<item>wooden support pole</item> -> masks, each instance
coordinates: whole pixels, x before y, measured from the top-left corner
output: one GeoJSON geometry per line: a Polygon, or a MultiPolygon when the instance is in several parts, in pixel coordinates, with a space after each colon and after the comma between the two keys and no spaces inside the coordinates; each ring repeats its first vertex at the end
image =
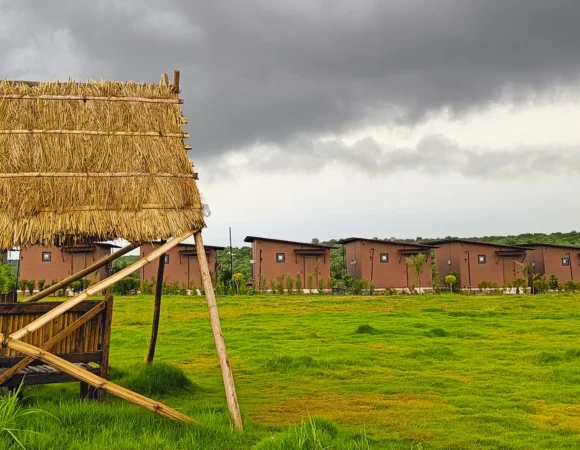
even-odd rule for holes
{"type": "MultiPolygon", "coordinates": [[[[104,309],[106,305],[105,302],[100,302],[93,308],[87,312],[67,327],[62,330],[41,346],[42,350],[50,351],[51,348],[98,314],[104,309]]],[[[33,362],[37,358],[30,356],[25,358],[0,375],[0,385],[2,385],[18,372],[33,362]]]]}
{"type": "Polygon", "coordinates": [[[35,302],[50,295],[55,292],[97,270],[109,263],[133,250],[140,245],[136,243],[125,247],[98,261],[92,265],[68,277],[56,284],[48,287],[42,291],[22,301],[23,302],[35,302]]]}
{"type": "Polygon", "coordinates": [[[214,339],[222,373],[228,408],[236,429],[243,430],[243,425],[240,411],[232,372],[223,335],[213,286],[202,237],[201,232],[199,231],[194,234],[198,260],[203,284],[208,305],[209,315],[214,339]]]}
{"type": "MultiPolygon", "coordinates": [[[[113,306],[113,296],[109,294],[105,297],[106,307],[106,312],[103,321],[103,340],[101,349],[103,356],[100,363],[101,378],[109,380],[109,365],[110,343],[111,330],[112,326],[113,306]]],[[[106,391],[102,389],[99,389],[97,394],[98,400],[101,403],[105,401],[106,391]]]]}
{"type": "Polygon", "coordinates": [[[160,315],[164,276],[165,258],[165,253],[159,258],[158,267],[154,305],[154,309],[151,336],[146,361],[147,364],[151,364],[154,358],[158,333],[160,319],[160,315]]]}
{"type": "Polygon", "coordinates": [[[178,70],[174,70],[173,83],[173,87],[175,92],[178,93],[180,92],[180,71],[178,70]]]}
{"type": "Polygon", "coordinates": [[[29,333],[33,332],[76,305],[91,296],[99,293],[153,261],[191,236],[193,232],[189,231],[182,235],[171,240],[151,252],[148,256],[144,257],[109,277],[95,284],[71,299],[65,301],[58,306],[21,329],[8,336],[8,340],[13,339],[20,339],[29,333]]]}
{"type": "MultiPolygon", "coordinates": [[[[103,389],[111,394],[147,409],[160,415],[187,423],[197,423],[195,420],[167,406],[115,384],[83,369],[49,352],[29,344],[16,339],[11,339],[4,345],[18,352],[35,358],[41,360],[62,372],[66,373],[98,389],[103,389]]],[[[0,333],[0,338],[3,340],[7,337],[0,333]]]]}

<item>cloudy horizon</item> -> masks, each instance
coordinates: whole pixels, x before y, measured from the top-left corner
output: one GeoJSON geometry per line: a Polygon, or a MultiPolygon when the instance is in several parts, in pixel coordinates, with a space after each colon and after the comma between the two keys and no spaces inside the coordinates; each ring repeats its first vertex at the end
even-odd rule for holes
{"type": "Polygon", "coordinates": [[[351,236],[399,238],[520,234],[526,232],[564,232],[579,228],[580,156],[580,114],[579,1],[491,0],[390,1],[368,0],[233,1],[153,1],[47,2],[0,0],[0,78],[33,80],[109,78],[145,82],[157,81],[161,73],[180,69],[184,115],[189,119],[190,155],[200,176],[199,187],[212,212],[205,235],[207,244],[226,245],[230,225],[237,246],[247,234],[295,240],[326,239],[351,236]]]}

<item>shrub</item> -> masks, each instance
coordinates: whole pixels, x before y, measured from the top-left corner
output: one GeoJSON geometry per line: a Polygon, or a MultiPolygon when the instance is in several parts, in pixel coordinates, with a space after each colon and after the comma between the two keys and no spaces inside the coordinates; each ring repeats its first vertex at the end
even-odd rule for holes
{"type": "Polygon", "coordinates": [[[460,272],[458,271],[452,271],[448,274],[454,276],[456,280],[453,284],[452,287],[459,291],[460,289],[461,291],[461,283],[460,272]]]}
{"type": "Polygon", "coordinates": [[[263,293],[267,291],[267,286],[268,286],[266,278],[262,275],[260,274],[258,278],[258,291],[259,289],[260,293],[263,293]]]}
{"type": "Polygon", "coordinates": [[[33,296],[32,295],[36,285],[36,281],[34,280],[27,280],[26,283],[26,287],[29,292],[29,295],[33,296]]]}
{"type": "Polygon", "coordinates": [[[571,280],[569,281],[567,281],[564,285],[564,290],[567,292],[575,292],[579,290],[580,288],[580,283],[577,283],[571,280]]]}
{"type": "Polygon", "coordinates": [[[303,283],[301,274],[298,273],[296,276],[296,284],[295,282],[296,289],[298,293],[302,293],[303,291],[303,283]]]}
{"type": "Polygon", "coordinates": [[[450,292],[453,292],[453,287],[455,284],[457,280],[457,279],[455,276],[455,275],[450,274],[444,277],[444,283],[448,286],[450,287],[450,292]]]}
{"type": "Polygon", "coordinates": [[[392,287],[387,287],[386,289],[385,287],[384,293],[385,295],[392,296],[397,294],[397,292],[396,288],[392,287]]]}
{"type": "Polygon", "coordinates": [[[369,288],[369,295],[373,295],[375,294],[376,286],[374,282],[371,282],[369,288]]]}
{"type": "Polygon", "coordinates": [[[491,281],[483,280],[478,285],[479,290],[482,291],[483,289],[487,289],[491,288],[492,284],[492,282],[491,281]]]}
{"type": "Polygon", "coordinates": [[[549,289],[549,282],[544,278],[540,279],[538,279],[533,281],[533,285],[534,291],[535,293],[540,294],[546,293],[549,289]]]}
{"type": "Polygon", "coordinates": [[[286,290],[288,294],[292,294],[294,289],[294,281],[292,277],[291,276],[287,276],[285,281],[286,285],[286,290]]]}
{"type": "Polygon", "coordinates": [[[132,291],[137,290],[139,286],[139,280],[135,278],[129,276],[121,280],[116,284],[112,288],[114,294],[120,295],[128,295],[132,291]]]}
{"type": "Polygon", "coordinates": [[[20,279],[18,283],[18,287],[20,291],[24,294],[26,290],[28,284],[28,280],[24,279],[20,279]]]}
{"type": "Polygon", "coordinates": [[[284,292],[285,286],[284,288],[285,277],[286,279],[285,275],[281,275],[277,277],[276,290],[277,293],[279,294],[283,294],[284,292]]]}
{"type": "Polygon", "coordinates": [[[43,291],[45,287],[46,281],[47,280],[42,279],[41,280],[37,280],[39,281],[37,282],[39,291],[43,291]]]}
{"type": "Polygon", "coordinates": [[[324,278],[322,277],[321,276],[318,280],[318,293],[320,294],[324,294],[325,282],[324,278]]]}
{"type": "Polygon", "coordinates": [[[307,284],[309,292],[311,294],[314,288],[314,279],[313,274],[309,274],[307,280],[307,284]]]}
{"type": "Polygon", "coordinates": [[[240,291],[243,285],[245,286],[243,282],[244,278],[243,274],[238,272],[238,273],[233,274],[232,279],[233,286],[236,294],[241,294],[241,292],[240,291]]]}
{"type": "Polygon", "coordinates": [[[331,275],[327,281],[327,286],[329,290],[333,290],[336,286],[336,284],[337,280],[333,277],[331,275]]]}
{"type": "Polygon", "coordinates": [[[150,281],[144,280],[142,281],[141,286],[141,293],[144,294],[148,295],[153,294],[154,290],[154,286],[156,285],[156,280],[152,277],[150,281]]]}
{"type": "Polygon", "coordinates": [[[554,290],[558,290],[559,288],[559,282],[558,278],[555,275],[551,274],[548,281],[549,287],[549,289],[554,290]]]}
{"type": "Polygon", "coordinates": [[[16,287],[16,276],[10,265],[6,264],[0,264],[0,294],[5,294],[11,291],[16,287]]]}
{"type": "Polygon", "coordinates": [[[275,294],[276,292],[276,284],[274,280],[271,280],[270,283],[270,289],[272,294],[275,294]]]}
{"type": "Polygon", "coordinates": [[[343,277],[342,281],[343,281],[345,289],[346,288],[351,288],[353,283],[354,279],[350,274],[345,274],[343,277]]]}
{"type": "Polygon", "coordinates": [[[355,295],[362,295],[363,293],[367,288],[368,284],[367,280],[363,279],[353,279],[352,284],[352,293],[355,295]]]}
{"type": "Polygon", "coordinates": [[[182,369],[167,363],[156,363],[144,366],[130,373],[124,383],[128,388],[140,394],[149,396],[182,394],[192,389],[194,385],[187,377],[182,369]]]}

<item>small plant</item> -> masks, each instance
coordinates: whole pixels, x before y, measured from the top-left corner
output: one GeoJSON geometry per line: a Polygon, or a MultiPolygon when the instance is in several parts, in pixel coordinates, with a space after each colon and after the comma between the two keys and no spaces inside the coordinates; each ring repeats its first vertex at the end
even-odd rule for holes
{"type": "Polygon", "coordinates": [[[47,280],[41,279],[37,281],[39,291],[43,291],[45,287],[46,281],[47,280]]]}
{"type": "Polygon", "coordinates": [[[421,285],[421,275],[423,267],[427,259],[425,253],[419,253],[409,257],[405,259],[406,264],[414,270],[417,277],[417,281],[420,289],[421,285]]]}
{"type": "Polygon", "coordinates": [[[291,276],[287,276],[285,281],[286,285],[286,290],[289,295],[290,295],[293,293],[294,289],[294,281],[292,277],[291,276]]]}
{"type": "Polygon", "coordinates": [[[580,283],[577,283],[571,280],[568,280],[564,285],[564,291],[570,293],[578,291],[580,288],[580,283]]]}
{"type": "MultiPolygon", "coordinates": [[[[114,294],[121,295],[129,295],[132,291],[136,291],[139,287],[140,281],[137,279],[130,276],[121,280],[113,286],[112,290],[114,294]]],[[[74,292],[74,287],[73,290],[74,292]]]]}
{"type": "Polygon", "coordinates": [[[232,281],[235,293],[238,295],[240,294],[240,290],[243,283],[243,274],[238,272],[239,273],[235,273],[232,277],[232,281]]]}
{"type": "Polygon", "coordinates": [[[450,292],[453,292],[453,287],[455,284],[457,280],[457,279],[454,275],[450,274],[446,276],[445,275],[444,280],[445,284],[449,286],[450,290],[450,292]]]}
{"type": "Polygon", "coordinates": [[[333,277],[332,276],[328,278],[327,285],[328,289],[332,291],[336,286],[337,280],[333,277]]]}
{"type": "Polygon", "coordinates": [[[29,292],[29,295],[32,296],[36,285],[36,281],[34,280],[27,280],[26,284],[26,288],[29,292]]]}
{"type": "Polygon", "coordinates": [[[311,294],[314,288],[314,278],[313,274],[309,274],[307,280],[307,284],[309,292],[311,294]]]}
{"type": "Polygon", "coordinates": [[[555,275],[551,274],[548,281],[550,291],[551,290],[559,290],[559,281],[558,279],[555,275]]]}
{"type": "Polygon", "coordinates": [[[275,280],[270,280],[270,292],[273,294],[277,293],[276,292],[276,284],[275,280]]]}
{"type": "Polygon", "coordinates": [[[20,291],[24,294],[26,291],[28,284],[28,280],[24,279],[20,279],[18,282],[18,287],[20,291]]]}
{"type": "Polygon", "coordinates": [[[267,286],[268,286],[266,278],[262,275],[260,274],[258,278],[258,289],[260,293],[265,293],[267,290],[267,286]]]}
{"type": "Polygon", "coordinates": [[[141,367],[137,370],[132,372],[128,379],[123,383],[132,390],[143,395],[159,395],[182,394],[193,389],[193,383],[188,379],[183,370],[178,367],[165,363],[154,363],[141,367]]]}
{"type": "Polygon", "coordinates": [[[384,289],[384,295],[391,296],[398,294],[396,288],[392,287],[388,287],[384,289]]]}
{"type": "Polygon", "coordinates": [[[154,290],[154,286],[156,285],[156,280],[152,277],[150,281],[144,280],[142,281],[141,286],[141,293],[147,295],[153,294],[154,290]]]}
{"type": "Polygon", "coordinates": [[[353,295],[362,295],[367,288],[368,282],[367,280],[363,279],[353,279],[352,284],[352,291],[353,295]]]}
{"type": "Polygon", "coordinates": [[[282,294],[284,293],[285,285],[285,275],[281,275],[277,277],[276,287],[276,291],[278,294],[282,294]]]}
{"type": "Polygon", "coordinates": [[[376,286],[374,282],[371,282],[369,288],[369,295],[373,295],[375,294],[376,286]]]}
{"type": "Polygon", "coordinates": [[[549,289],[549,283],[545,278],[541,278],[533,281],[533,285],[534,291],[537,294],[542,294],[546,293],[549,289]]]}
{"type": "Polygon", "coordinates": [[[303,284],[302,277],[300,273],[299,272],[296,276],[296,283],[295,281],[296,291],[299,293],[303,293],[303,284]]]}
{"type": "Polygon", "coordinates": [[[323,277],[320,277],[318,280],[318,294],[324,294],[325,281],[323,277]]]}

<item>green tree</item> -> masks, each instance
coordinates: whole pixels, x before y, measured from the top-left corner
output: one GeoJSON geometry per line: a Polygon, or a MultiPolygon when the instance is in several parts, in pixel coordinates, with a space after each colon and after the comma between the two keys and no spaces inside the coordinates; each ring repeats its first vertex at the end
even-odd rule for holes
{"type": "Polygon", "coordinates": [[[448,284],[450,288],[450,292],[453,292],[453,285],[456,283],[457,279],[455,276],[450,274],[450,275],[445,276],[444,281],[447,286],[448,284]]]}

